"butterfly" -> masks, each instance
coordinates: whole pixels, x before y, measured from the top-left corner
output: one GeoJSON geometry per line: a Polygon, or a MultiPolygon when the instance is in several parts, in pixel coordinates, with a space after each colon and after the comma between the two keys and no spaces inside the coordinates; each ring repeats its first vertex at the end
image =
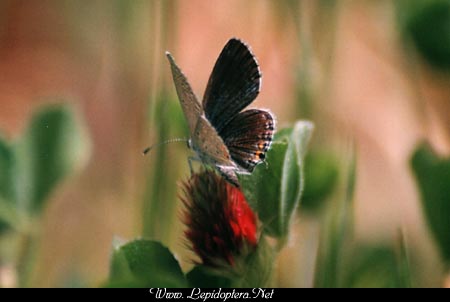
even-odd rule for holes
{"type": "Polygon", "coordinates": [[[178,66],[170,53],[165,52],[170,63],[173,79],[178,97],[189,127],[190,137],[187,145],[196,152],[196,156],[189,158],[189,164],[192,172],[191,160],[198,160],[207,165],[213,167],[226,179],[235,186],[240,187],[236,173],[251,173],[258,164],[264,161],[266,153],[270,147],[275,129],[275,119],[269,111],[258,109],[242,110],[254,101],[259,93],[261,85],[261,75],[258,63],[247,45],[238,39],[232,38],[225,45],[216,62],[208,82],[201,105],[198,101],[186,77],[178,66]]]}

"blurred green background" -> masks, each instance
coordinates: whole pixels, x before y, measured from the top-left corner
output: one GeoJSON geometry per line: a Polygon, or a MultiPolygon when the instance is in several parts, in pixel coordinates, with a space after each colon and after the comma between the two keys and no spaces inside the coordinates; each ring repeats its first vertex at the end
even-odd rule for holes
{"type": "Polygon", "coordinates": [[[184,144],[163,145],[144,157],[140,154],[147,145],[171,138],[188,136],[186,124],[176,97],[164,51],[169,50],[189,79],[197,95],[201,98],[216,58],[229,38],[238,37],[250,45],[260,64],[263,75],[262,91],[253,106],[268,108],[276,115],[279,129],[301,118],[314,121],[315,129],[305,166],[305,192],[288,243],[278,260],[275,278],[278,286],[295,287],[328,286],[443,286],[449,269],[450,193],[448,157],[450,153],[450,3],[446,0],[422,1],[305,0],[301,1],[142,1],[1,0],[0,8],[0,202],[0,286],[100,286],[108,276],[112,242],[115,237],[129,240],[141,236],[160,240],[176,254],[184,270],[193,266],[182,238],[182,226],[179,220],[178,182],[190,175],[186,159],[189,152],[184,144]]]}

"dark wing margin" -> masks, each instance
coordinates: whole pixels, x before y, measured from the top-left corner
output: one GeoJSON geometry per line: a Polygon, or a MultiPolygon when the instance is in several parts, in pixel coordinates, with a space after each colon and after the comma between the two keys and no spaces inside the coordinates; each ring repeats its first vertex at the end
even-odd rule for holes
{"type": "Polygon", "coordinates": [[[254,56],[251,52],[248,46],[238,39],[233,38],[225,45],[215,64],[206,88],[202,104],[206,117],[219,133],[234,116],[254,101],[260,91],[261,77],[259,66],[254,56]]]}
{"type": "Polygon", "coordinates": [[[252,172],[256,165],[264,161],[265,155],[272,141],[275,128],[275,122],[271,113],[265,110],[251,109],[242,112],[235,116],[221,132],[220,135],[228,149],[233,161],[248,172],[252,172]]]}

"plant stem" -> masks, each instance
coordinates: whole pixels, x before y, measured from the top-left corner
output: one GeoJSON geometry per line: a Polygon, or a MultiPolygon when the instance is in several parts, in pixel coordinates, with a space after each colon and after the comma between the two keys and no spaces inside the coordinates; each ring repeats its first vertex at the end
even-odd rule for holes
{"type": "Polygon", "coordinates": [[[18,235],[21,237],[18,249],[17,270],[18,282],[18,286],[22,288],[30,287],[31,276],[36,264],[36,260],[38,244],[40,236],[40,227],[34,227],[18,235]]]}

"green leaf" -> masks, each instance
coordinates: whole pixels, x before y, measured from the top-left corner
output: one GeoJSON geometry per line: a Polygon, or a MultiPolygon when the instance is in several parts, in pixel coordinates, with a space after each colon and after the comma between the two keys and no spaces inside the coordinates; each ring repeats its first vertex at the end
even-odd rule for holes
{"type": "Polygon", "coordinates": [[[232,286],[239,287],[251,288],[264,287],[268,287],[270,282],[271,282],[275,255],[273,248],[268,244],[265,237],[261,236],[256,250],[247,258],[246,263],[246,269],[245,273],[241,279],[235,280],[235,284],[232,286]]]}
{"type": "Polygon", "coordinates": [[[21,224],[21,218],[15,206],[15,204],[10,201],[0,197],[0,234],[4,231],[11,229],[20,229],[22,225],[21,224]]]}
{"type": "Polygon", "coordinates": [[[278,222],[279,210],[279,206],[281,203],[281,190],[282,168],[288,145],[288,143],[274,142],[266,155],[267,168],[264,164],[258,165],[251,175],[239,175],[240,182],[244,193],[248,201],[252,208],[256,209],[259,217],[268,233],[276,233],[278,222]]]}
{"type": "MultiPolygon", "coordinates": [[[[446,0],[441,0],[437,1],[422,1],[410,18],[406,21],[406,32],[408,33],[417,49],[424,59],[432,66],[438,69],[443,70],[450,71],[450,1],[446,0]]],[[[406,1],[404,5],[410,5],[410,1],[406,1]]]]}
{"type": "Polygon", "coordinates": [[[148,240],[135,240],[115,249],[111,261],[111,266],[110,279],[107,286],[112,287],[185,287],[187,284],[185,277],[177,261],[170,251],[159,242],[148,240]]]}
{"type": "Polygon", "coordinates": [[[13,147],[8,144],[5,140],[0,137],[0,197],[8,201],[12,201],[15,199],[14,192],[13,176],[14,163],[15,159],[14,156],[13,147]]]}
{"type": "Polygon", "coordinates": [[[417,148],[412,157],[411,163],[420,192],[422,204],[428,223],[440,249],[441,254],[445,261],[450,265],[450,158],[445,159],[437,156],[427,144],[423,144],[417,148]]]}
{"type": "Polygon", "coordinates": [[[275,142],[287,142],[290,138],[291,134],[292,136],[293,128],[291,127],[286,127],[288,128],[283,128],[275,132],[273,140],[275,142]]]}
{"type": "Polygon", "coordinates": [[[14,192],[14,181],[13,183],[14,176],[13,172],[14,166],[14,155],[13,148],[5,140],[0,137],[0,233],[5,230],[9,228],[14,221],[15,211],[16,206],[14,192]]]}
{"type": "Polygon", "coordinates": [[[137,284],[140,284],[138,279],[134,277],[132,272],[130,268],[125,254],[120,247],[116,247],[118,248],[114,248],[113,255],[110,262],[110,270],[109,287],[116,287],[120,284],[131,284],[125,287],[134,287],[132,286],[133,283],[137,285],[133,286],[138,288],[137,284]]]}
{"type": "Polygon", "coordinates": [[[186,276],[188,281],[189,287],[217,288],[228,288],[232,287],[232,280],[225,277],[219,276],[208,271],[208,269],[201,265],[197,265],[186,276]]]}
{"type": "Polygon", "coordinates": [[[401,270],[401,264],[393,248],[382,246],[369,246],[367,245],[354,248],[345,261],[346,277],[342,287],[353,288],[399,288],[410,287],[404,283],[401,270]]]}
{"type": "Polygon", "coordinates": [[[39,212],[44,208],[45,202],[56,185],[66,176],[75,170],[80,168],[86,163],[89,148],[85,129],[78,117],[69,107],[62,105],[52,105],[44,108],[34,116],[24,136],[17,144],[15,149],[18,167],[18,178],[16,182],[16,186],[19,208],[30,213],[39,212]]]}
{"type": "Polygon", "coordinates": [[[388,246],[384,244],[372,245],[374,244],[364,244],[352,245],[346,254],[341,256],[340,262],[344,264],[340,266],[342,271],[341,274],[343,281],[338,283],[340,287],[353,288],[411,288],[411,274],[409,260],[407,253],[403,232],[400,232],[398,239],[394,246],[388,246]]]}
{"type": "Polygon", "coordinates": [[[86,161],[88,153],[86,134],[85,130],[76,115],[69,107],[62,105],[55,105],[42,108],[33,118],[24,135],[17,142],[9,143],[0,138],[0,232],[7,227],[18,229],[25,227],[31,220],[32,214],[40,212],[53,188],[67,175],[75,169],[81,167],[86,161]]]}
{"type": "Polygon", "coordinates": [[[333,155],[326,152],[317,150],[307,154],[305,160],[305,168],[304,172],[305,186],[302,198],[302,202],[301,209],[314,212],[321,208],[324,202],[331,194],[336,187],[339,174],[338,165],[333,155]]]}
{"type": "Polygon", "coordinates": [[[292,216],[300,201],[303,185],[302,173],[303,165],[303,159],[306,152],[307,145],[313,129],[312,123],[304,121],[296,123],[292,130],[280,130],[266,157],[266,165],[262,164],[256,167],[252,174],[246,175],[239,175],[239,179],[246,197],[250,204],[258,213],[259,218],[263,223],[265,233],[271,236],[283,239],[287,236],[292,216]]]}
{"type": "Polygon", "coordinates": [[[369,287],[382,288],[391,288],[400,287],[401,281],[397,267],[397,261],[394,252],[389,248],[379,246],[381,247],[361,247],[354,249],[349,258],[349,262],[346,267],[349,271],[343,287],[358,288],[365,288],[369,287]]]}

